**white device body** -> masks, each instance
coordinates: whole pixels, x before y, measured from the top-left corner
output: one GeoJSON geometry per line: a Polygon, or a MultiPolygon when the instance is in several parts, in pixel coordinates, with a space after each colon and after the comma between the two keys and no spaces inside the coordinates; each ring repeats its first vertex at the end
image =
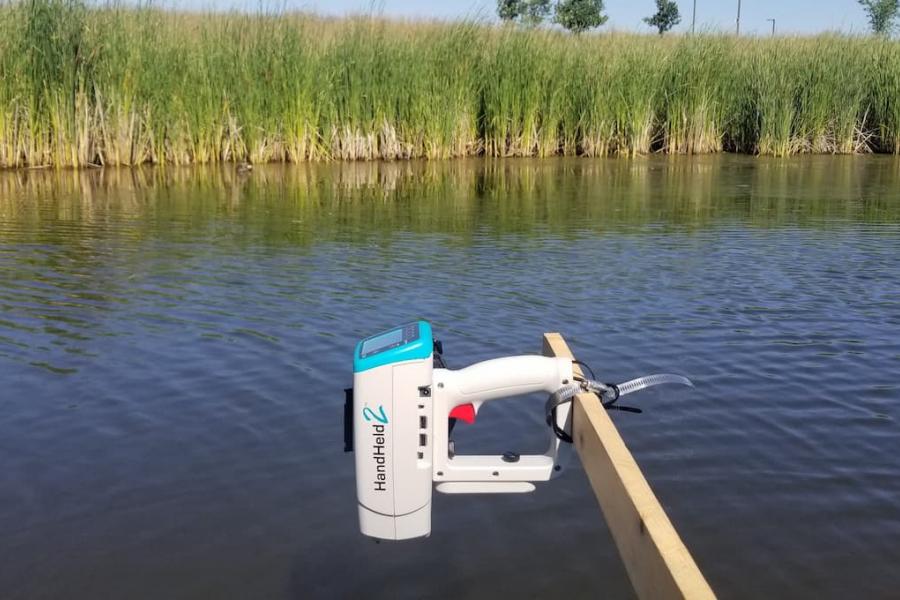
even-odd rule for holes
{"type": "Polygon", "coordinates": [[[354,444],[360,527],[363,534],[380,539],[400,540],[428,535],[431,529],[432,458],[433,437],[431,433],[432,405],[429,398],[421,396],[420,389],[428,390],[432,382],[432,359],[428,358],[390,364],[354,374],[354,444]]]}
{"type": "MultiPolygon", "coordinates": [[[[570,359],[526,355],[488,360],[457,371],[442,369],[434,369],[434,413],[436,417],[449,416],[456,407],[471,403],[477,413],[483,402],[538,392],[552,393],[572,381],[572,364],[570,359]]],[[[447,451],[449,440],[447,428],[435,427],[434,478],[438,490],[445,493],[504,493],[533,491],[534,487],[531,482],[548,481],[554,473],[560,440],[550,432],[548,450],[542,455],[521,455],[516,462],[506,462],[501,455],[451,455],[447,451]]],[[[563,405],[558,411],[556,420],[563,427],[568,419],[569,405],[563,405]]]]}
{"type": "MultiPolygon", "coordinates": [[[[557,457],[560,441],[551,431],[548,449],[544,454],[516,456],[513,462],[499,455],[489,456],[451,455],[448,421],[455,408],[471,403],[475,414],[484,402],[538,392],[552,393],[572,382],[572,364],[570,359],[529,356],[506,357],[481,362],[460,370],[433,368],[433,356],[429,357],[383,365],[354,374],[353,430],[360,526],[362,534],[381,539],[400,540],[430,535],[431,528],[431,499],[433,483],[443,493],[516,493],[533,491],[533,483],[551,479],[557,471],[557,457]]],[[[566,427],[570,410],[567,403],[558,408],[556,419],[560,428],[566,427]]]]}

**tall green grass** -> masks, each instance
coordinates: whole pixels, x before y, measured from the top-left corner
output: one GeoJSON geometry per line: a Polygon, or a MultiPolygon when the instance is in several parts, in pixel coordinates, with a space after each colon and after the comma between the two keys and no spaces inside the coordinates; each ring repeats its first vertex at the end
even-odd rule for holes
{"type": "Polygon", "coordinates": [[[326,19],[296,14],[192,13],[111,5],[94,9],[77,0],[32,0],[0,4],[0,167],[122,165],[149,163],[191,163],[432,158],[478,155],[522,156],[737,152],[782,156],[799,153],[900,152],[900,43],[885,39],[830,35],[808,38],[742,38],[720,35],[658,37],[615,33],[574,36],[553,30],[530,30],[465,23],[405,23],[373,18],[326,19]]]}

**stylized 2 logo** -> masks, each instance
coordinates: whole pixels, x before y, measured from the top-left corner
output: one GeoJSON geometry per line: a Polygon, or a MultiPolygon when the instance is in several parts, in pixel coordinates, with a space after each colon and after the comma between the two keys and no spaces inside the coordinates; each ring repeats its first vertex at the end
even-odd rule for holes
{"type": "Polygon", "coordinates": [[[388,419],[383,406],[379,405],[377,413],[372,409],[368,406],[364,408],[362,413],[364,418],[367,422],[376,421],[382,424],[388,424],[388,419]]]}

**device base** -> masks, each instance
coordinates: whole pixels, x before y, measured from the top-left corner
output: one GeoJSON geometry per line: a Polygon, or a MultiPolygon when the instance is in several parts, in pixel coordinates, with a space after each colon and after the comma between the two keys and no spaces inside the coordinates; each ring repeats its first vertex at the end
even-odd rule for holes
{"type": "Polygon", "coordinates": [[[428,536],[431,532],[431,502],[411,513],[399,516],[390,516],[374,512],[359,504],[359,519],[361,532],[365,535],[379,539],[392,540],[402,540],[428,536]]]}

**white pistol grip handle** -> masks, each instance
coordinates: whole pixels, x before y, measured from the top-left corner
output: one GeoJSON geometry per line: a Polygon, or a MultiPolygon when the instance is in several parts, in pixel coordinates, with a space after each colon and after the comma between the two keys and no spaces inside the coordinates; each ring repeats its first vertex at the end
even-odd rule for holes
{"type": "Polygon", "coordinates": [[[495,399],[538,392],[554,393],[562,386],[572,382],[573,373],[571,359],[544,357],[536,355],[524,355],[487,360],[456,371],[447,370],[442,373],[444,389],[450,411],[458,405],[473,404],[477,410],[481,403],[495,399]]]}

